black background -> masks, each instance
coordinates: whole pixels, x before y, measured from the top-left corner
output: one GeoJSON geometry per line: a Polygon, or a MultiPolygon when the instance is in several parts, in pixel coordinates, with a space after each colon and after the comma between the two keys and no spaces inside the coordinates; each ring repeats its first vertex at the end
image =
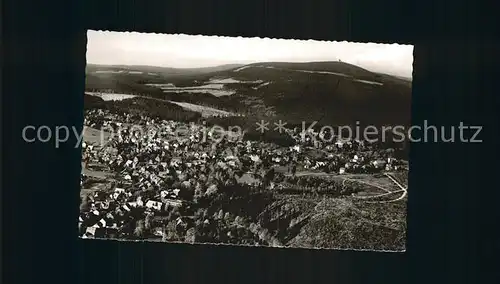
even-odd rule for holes
{"type": "Polygon", "coordinates": [[[322,5],[304,1],[251,1],[193,0],[173,1],[106,0],[38,1],[12,0],[3,3],[2,61],[2,249],[3,283],[253,283],[484,283],[492,277],[498,265],[499,237],[496,231],[499,218],[498,201],[498,119],[493,115],[500,104],[495,89],[499,44],[492,35],[498,25],[491,18],[492,7],[482,10],[462,2],[434,1],[430,3],[402,1],[337,1],[322,5]],[[412,112],[414,124],[457,125],[461,120],[466,125],[483,125],[480,144],[440,143],[412,144],[409,185],[408,242],[406,253],[388,253],[161,244],[157,243],[124,243],[112,241],[84,241],[77,239],[78,198],[81,150],[73,148],[71,142],[57,149],[50,143],[25,143],[20,133],[25,125],[64,125],[82,127],[86,28],[100,30],[330,40],[344,41],[415,44],[412,112]]]}

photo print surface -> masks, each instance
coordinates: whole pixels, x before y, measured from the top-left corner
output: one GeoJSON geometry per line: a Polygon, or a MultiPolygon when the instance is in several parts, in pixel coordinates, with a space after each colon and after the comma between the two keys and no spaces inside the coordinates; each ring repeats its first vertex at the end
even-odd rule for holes
{"type": "Polygon", "coordinates": [[[205,36],[89,31],[88,35],[80,213],[78,224],[81,238],[302,248],[404,251],[406,244],[406,218],[408,163],[408,141],[405,131],[410,125],[413,46],[407,45],[205,36]]]}

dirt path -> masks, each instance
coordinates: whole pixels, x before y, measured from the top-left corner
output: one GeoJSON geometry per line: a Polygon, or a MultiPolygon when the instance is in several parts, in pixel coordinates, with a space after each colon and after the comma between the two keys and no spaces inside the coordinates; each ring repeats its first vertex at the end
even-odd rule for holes
{"type": "MultiPolygon", "coordinates": [[[[399,201],[403,199],[407,196],[407,186],[405,187],[390,174],[388,173],[383,174],[388,177],[390,180],[400,188],[400,190],[394,191],[390,193],[390,194],[402,192],[401,196],[395,199],[380,201],[366,201],[369,203],[390,203],[399,201]]],[[[387,196],[389,194],[388,192],[387,196]]],[[[379,197],[381,196],[376,196],[379,197]]]]}
{"type": "Polygon", "coordinates": [[[404,199],[407,195],[407,186],[405,187],[399,182],[391,175],[387,173],[385,175],[393,181],[403,192],[403,194],[398,198],[394,200],[392,200],[392,202],[397,201],[404,199]]]}
{"type": "MultiPolygon", "coordinates": [[[[399,201],[403,199],[407,196],[407,187],[404,186],[399,182],[389,173],[384,173],[385,176],[389,178],[392,182],[400,188],[399,190],[391,190],[385,187],[370,182],[354,179],[336,174],[332,174],[321,172],[300,172],[295,175],[298,176],[322,176],[326,177],[331,176],[338,177],[343,179],[342,185],[347,187],[346,182],[355,182],[363,184],[377,188],[385,192],[386,193],[371,196],[355,197],[363,200],[370,199],[382,197],[402,192],[401,196],[400,196],[395,199],[384,201],[365,201],[372,203],[380,203],[395,202],[399,201]]],[[[287,174],[285,175],[289,176],[292,174],[287,174]]]]}

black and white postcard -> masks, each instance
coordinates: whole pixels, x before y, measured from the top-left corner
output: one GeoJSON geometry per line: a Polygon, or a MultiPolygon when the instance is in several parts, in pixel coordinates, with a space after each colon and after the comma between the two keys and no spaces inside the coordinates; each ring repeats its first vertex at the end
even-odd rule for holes
{"type": "Polygon", "coordinates": [[[82,143],[81,200],[78,224],[81,238],[182,243],[216,244],[296,248],[404,251],[406,247],[406,207],[408,196],[409,155],[413,50],[409,45],[229,37],[88,31],[84,129],[82,143]]]}

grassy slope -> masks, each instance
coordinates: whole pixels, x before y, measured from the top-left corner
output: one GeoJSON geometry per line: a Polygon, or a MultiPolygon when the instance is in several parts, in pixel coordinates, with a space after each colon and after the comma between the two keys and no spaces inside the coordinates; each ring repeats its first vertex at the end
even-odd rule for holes
{"type": "Polygon", "coordinates": [[[142,98],[135,98],[118,101],[105,101],[98,97],[89,95],[84,95],[84,109],[104,109],[113,112],[123,113],[124,112],[141,115],[147,115],[153,117],[158,117],[167,120],[176,120],[189,122],[190,121],[196,121],[202,117],[199,113],[186,110],[179,106],[172,103],[142,98]]]}
{"type": "Polygon", "coordinates": [[[405,250],[406,228],[406,201],[402,201],[395,203],[374,204],[368,203],[354,202],[347,199],[327,199],[318,203],[315,208],[323,208],[316,211],[309,212],[310,217],[307,222],[289,242],[290,245],[303,247],[316,248],[345,248],[364,249],[387,250],[405,250]]]}

